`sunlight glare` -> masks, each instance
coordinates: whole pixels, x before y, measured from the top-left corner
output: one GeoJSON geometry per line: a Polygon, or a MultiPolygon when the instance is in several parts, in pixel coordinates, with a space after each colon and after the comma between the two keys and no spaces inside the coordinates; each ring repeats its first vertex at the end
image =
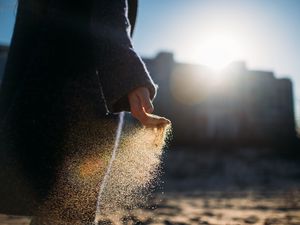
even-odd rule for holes
{"type": "Polygon", "coordinates": [[[239,60],[241,56],[241,49],[240,45],[234,36],[226,34],[218,33],[214,33],[216,34],[209,35],[205,40],[201,42],[201,45],[199,49],[200,53],[199,59],[200,64],[205,65],[216,71],[220,70],[227,66],[227,65],[233,61],[239,60]]]}

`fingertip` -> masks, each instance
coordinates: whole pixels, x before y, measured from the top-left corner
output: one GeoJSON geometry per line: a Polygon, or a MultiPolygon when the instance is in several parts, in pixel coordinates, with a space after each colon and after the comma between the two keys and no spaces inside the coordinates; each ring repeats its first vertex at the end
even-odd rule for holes
{"type": "Polygon", "coordinates": [[[144,107],[145,112],[151,114],[154,110],[154,106],[152,104],[152,103],[147,106],[149,107],[144,107]]]}
{"type": "Polygon", "coordinates": [[[171,121],[165,118],[161,118],[160,120],[161,124],[166,125],[170,125],[171,123],[171,121]]]}

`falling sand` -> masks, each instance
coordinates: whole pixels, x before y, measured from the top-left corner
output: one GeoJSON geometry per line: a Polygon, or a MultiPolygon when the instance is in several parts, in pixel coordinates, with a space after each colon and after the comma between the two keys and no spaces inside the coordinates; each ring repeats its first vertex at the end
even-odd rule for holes
{"type": "Polygon", "coordinates": [[[40,217],[49,218],[49,224],[74,224],[101,224],[101,221],[109,221],[115,224],[120,224],[121,219],[126,211],[145,204],[154,187],[161,170],[160,169],[161,159],[165,142],[170,131],[170,126],[166,125],[154,128],[148,128],[142,127],[127,114],[124,117],[124,125],[123,122],[123,113],[119,116],[120,120],[116,118],[105,119],[92,122],[88,121],[76,125],[70,132],[70,141],[67,145],[68,150],[64,162],[59,170],[57,183],[49,197],[40,209],[40,217]]]}
{"type": "Polygon", "coordinates": [[[111,171],[114,160],[115,162],[117,152],[119,148],[120,138],[121,140],[121,133],[123,128],[124,120],[124,112],[121,112],[119,115],[119,119],[118,128],[117,126],[115,141],[114,146],[112,151],[112,155],[103,178],[100,184],[100,187],[97,200],[95,216],[95,223],[96,225],[99,221],[99,218],[101,218],[101,210],[102,196],[104,192],[104,190],[107,184],[111,171]]]}

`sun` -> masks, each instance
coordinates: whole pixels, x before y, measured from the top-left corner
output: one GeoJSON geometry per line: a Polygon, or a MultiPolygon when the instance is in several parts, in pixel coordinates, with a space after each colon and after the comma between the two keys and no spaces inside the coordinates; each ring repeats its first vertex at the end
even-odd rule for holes
{"type": "Polygon", "coordinates": [[[211,68],[211,69],[219,71],[220,70],[227,66],[230,62],[240,60],[242,50],[240,44],[235,36],[224,33],[214,33],[209,35],[200,43],[199,50],[199,59],[200,64],[205,65],[211,68]]]}

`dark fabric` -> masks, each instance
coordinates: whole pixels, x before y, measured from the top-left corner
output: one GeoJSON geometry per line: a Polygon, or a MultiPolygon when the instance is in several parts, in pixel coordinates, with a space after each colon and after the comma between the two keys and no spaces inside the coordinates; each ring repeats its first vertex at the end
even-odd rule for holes
{"type": "Polygon", "coordinates": [[[13,152],[18,160],[17,162],[40,198],[45,197],[56,178],[56,171],[63,159],[65,142],[68,137],[68,132],[74,124],[85,121],[85,117],[96,118],[105,116],[106,112],[105,101],[110,112],[117,112],[129,109],[127,94],[132,90],[140,86],[145,86],[149,88],[152,99],[155,95],[156,88],[140,58],[133,49],[129,34],[130,26],[127,16],[127,4],[125,0],[20,0],[19,4],[14,32],[5,72],[0,91],[0,131],[1,151],[13,152]]]}
{"type": "Polygon", "coordinates": [[[137,0],[130,0],[128,3],[128,17],[130,22],[131,28],[131,36],[133,35],[134,27],[135,27],[137,14],[138,2],[137,0]]]}
{"type": "Polygon", "coordinates": [[[140,58],[133,49],[129,34],[130,29],[129,22],[126,16],[125,1],[113,0],[114,1],[109,1],[110,7],[107,7],[107,1],[95,1],[95,4],[92,8],[92,20],[91,25],[92,41],[95,45],[94,49],[96,49],[95,54],[96,66],[99,73],[101,82],[103,87],[104,95],[107,101],[108,108],[113,111],[120,111],[124,107],[129,110],[126,96],[130,90],[133,90],[140,86],[145,86],[149,88],[151,97],[153,98],[155,94],[155,89],[150,79],[145,74],[146,69],[140,58]],[[120,77],[116,76],[111,76],[111,74],[120,74],[120,77]],[[103,29],[99,29],[99,27],[103,27],[103,29]]]}

